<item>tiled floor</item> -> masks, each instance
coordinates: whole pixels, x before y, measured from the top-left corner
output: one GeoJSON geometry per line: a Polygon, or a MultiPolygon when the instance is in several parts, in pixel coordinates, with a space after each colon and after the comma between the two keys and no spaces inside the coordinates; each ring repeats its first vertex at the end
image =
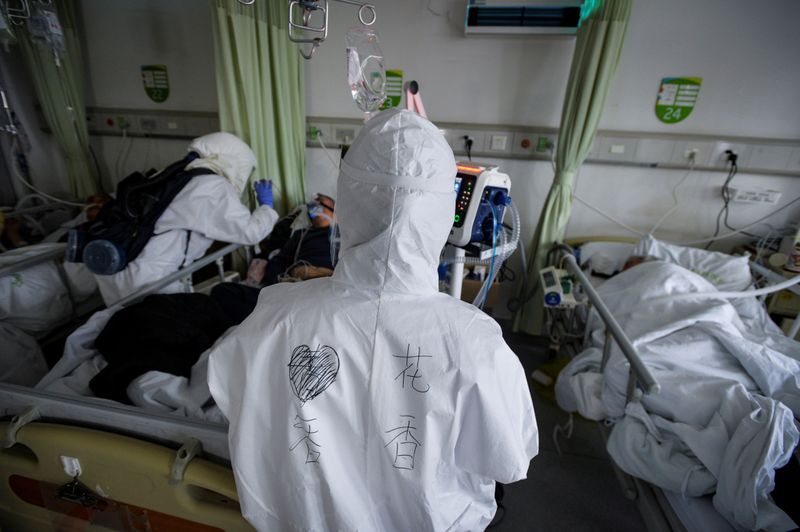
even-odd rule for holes
{"type": "MultiPolygon", "coordinates": [[[[634,503],[624,498],[604,447],[602,437],[595,423],[575,418],[573,434],[569,440],[558,439],[562,454],[557,453],[552,437],[555,426],[567,421],[568,416],[554,404],[532,392],[539,429],[541,453],[533,460],[526,480],[505,487],[506,515],[499,524],[491,529],[498,531],[530,531],[537,530],[582,531],[642,531],[645,526],[634,503]]],[[[546,343],[535,338],[507,333],[506,340],[520,358],[528,374],[547,359],[546,343]]]]}

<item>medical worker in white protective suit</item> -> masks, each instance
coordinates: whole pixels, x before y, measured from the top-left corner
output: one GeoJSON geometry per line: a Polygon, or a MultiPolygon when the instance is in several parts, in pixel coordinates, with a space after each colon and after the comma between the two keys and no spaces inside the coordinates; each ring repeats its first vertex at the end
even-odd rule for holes
{"type": "Polygon", "coordinates": [[[341,232],[341,257],[331,278],[273,285],[262,290],[256,310],[210,354],[209,383],[213,397],[229,421],[229,448],[244,516],[259,530],[483,531],[495,513],[495,481],[509,483],[525,478],[531,459],[538,453],[538,430],[523,367],[504,341],[497,323],[474,307],[438,292],[437,264],[453,222],[455,165],[451,149],[435,125],[407,110],[390,110],[371,118],[344,158],[338,184],[336,214],[341,232]]]}
{"type": "MultiPolygon", "coordinates": [[[[199,157],[188,164],[185,169],[208,168],[209,174],[195,176],[178,194],[157,221],[153,235],[137,258],[116,274],[96,276],[103,299],[108,306],[145,286],[166,276],[202,257],[215,240],[229,243],[256,244],[270,233],[278,217],[271,203],[271,187],[267,194],[258,189],[260,206],[253,213],[239,200],[256,165],[256,157],[248,145],[231,133],[217,132],[197,138],[190,145],[187,151],[196,153],[199,157]]],[[[187,287],[180,281],[163,288],[160,293],[186,292],[187,287]]],[[[268,186],[265,182],[256,185],[268,186]]]]}

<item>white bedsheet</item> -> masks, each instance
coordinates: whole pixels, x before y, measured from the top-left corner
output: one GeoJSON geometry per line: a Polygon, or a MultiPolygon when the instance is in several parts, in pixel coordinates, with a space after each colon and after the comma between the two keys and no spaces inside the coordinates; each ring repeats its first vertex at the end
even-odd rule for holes
{"type": "MultiPolygon", "coordinates": [[[[207,359],[210,349],[201,355],[198,361],[192,368],[190,378],[176,376],[166,373],[154,371],[147,372],[131,382],[126,390],[133,404],[149,410],[164,413],[168,413],[220,423],[228,423],[212,400],[207,383],[207,359]]],[[[104,358],[94,347],[94,341],[117,309],[113,308],[97,312],[82,326],[74,331],[67,339],[63,356],[51,370],[35,387],[39,389],[71,395],[94,396],[88,384],[107,364],[104,358]]]]}
{"type": "MultiPolygon", "coordinates": [[[[55,260],[29,267],[17,273],[0,278],[0,320],[11,324],[25,332],[34,336],[47,331],[69,319],[72,313],[71,295],[77,302],[85,300],[97,290],[96,282],[83,264],[63,263],[65,278],[69,285],[69,289],[64,281],[55,260]]],[[[27,259],[62,248],[64,244],[50,243],[27,246],[0,254],[0,266],[12,265],[27,259]]]]}
{"type": "Polygon", "coordinates": [[[782,335],[753,298],[736,301],[736,306],[724,300],[663,298],[670,294],[715,291],[713,285],[700,276],[676,265],[660,262],[644,263],[617,276],[599,288],[599,293],[631,339],[648,368],[663,387],[659,395],[648,395],[626,406],[625,393],[629,367],[619,348],[614,347],[605,372],[599,372],[603,334],[598,322],[593,323],[592,345],[563,370],[555,387],[560,407],[593,419],[612,419],[616,422],[607,446],[610,454],[623,470],[673,492],[695,496],[714,492],[714,506],[727,520],[749,529],[786,530],[796,526],[770,499],[775,469],[785,464],[798,441],[798,430],[793,417],[800,414],[800,345],[782,335]]]}

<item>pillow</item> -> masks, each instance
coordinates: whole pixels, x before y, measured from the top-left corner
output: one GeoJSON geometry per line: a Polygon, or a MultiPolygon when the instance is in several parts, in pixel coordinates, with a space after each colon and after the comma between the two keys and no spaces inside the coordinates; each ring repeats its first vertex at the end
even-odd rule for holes
{"type": "Polygon", "coordinates": [[[633,249],[632,255],[651,256],[683,267],[703,277],[714,285],[721,291],[741,291],[747,289],[751,284],[751,274],[749,266],[749,258],[745,256],[733,256],[723,253],[663,243],[649,235],[642,238],[633,249]]]}
{"type": "Polygon", "coordinates": [[[587,242],[580,247],[580,258],[581,266],[585,266],[588,263],[592,271],[598,273],[610,276],[622,270],[625,263],[630,256],[635,245],[629,243],[613,242],[587,242]]]}

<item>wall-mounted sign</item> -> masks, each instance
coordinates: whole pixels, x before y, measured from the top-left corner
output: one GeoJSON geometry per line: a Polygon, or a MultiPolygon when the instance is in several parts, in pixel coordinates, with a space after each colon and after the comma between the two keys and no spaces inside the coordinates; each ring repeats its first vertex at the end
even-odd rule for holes
{"type": "Polygon", "coordinates": [[[160,103],[166,101],[169,95],[169,83],[166,65],[141,65],[141,71],[142,79],[145,91],[149,98],[155,102],[160,103]]]}
{"type": "Polygon", "coordinates": [[[403,94],[403,70],[394,70],[386,70],[386,98],[379,108],[382,110],[400,106],[403,94]]]}
{"type": "Polygon", "coordinates": [[[687,77],[685,78],[663,78],[659,90],[655,110],[657,117],[663,122],[669,124],[681,122],[691,114],[697,100],[703,78],[687,77]]]}

